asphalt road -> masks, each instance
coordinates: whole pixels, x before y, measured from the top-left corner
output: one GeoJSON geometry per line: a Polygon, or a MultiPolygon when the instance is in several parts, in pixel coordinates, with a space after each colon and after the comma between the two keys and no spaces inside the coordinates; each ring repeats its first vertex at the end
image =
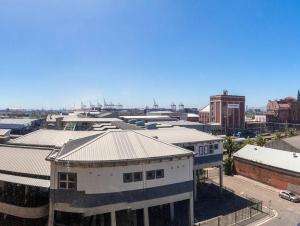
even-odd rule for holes
{"type": "Polygon", "coordinates": [[[249,196],[257,199],[263,201],[263,206],[269,206],[269,202],[271,207],[271,208],[277,211],[278,216],[270,221],[262,225],[271,226],[296,226],[300,225],[300,203],[293,203],[282,199],[278,197],[278,190],[262,184],[256,182],[239,176],[230,177],[224,176],[224,186],[225,186],[235,191],[237,195],[245,196],[249,196]]]}

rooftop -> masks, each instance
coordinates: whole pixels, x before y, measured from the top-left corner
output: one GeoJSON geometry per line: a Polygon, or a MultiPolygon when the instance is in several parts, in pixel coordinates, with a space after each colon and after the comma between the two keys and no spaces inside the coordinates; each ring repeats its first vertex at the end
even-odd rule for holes
{"type": "Polygon", "coordinates": [[[44,146],[52,146],[61,147],[66,143],[71,140],[79,139],[80,138],[98,135],[102,134],[104,132],[94,131],[75,131],[55,130],[41,129],[18,138],[10,141],[10,143],[17,144],[25,145],[44,146]]]}
{"type": "Polygon", "coordinates": [[[17,173],[34,175],[45,176],[50,176],[50,164],[45,160],[52,150],[48,149],[36,148],[28,147],[24,147],[12,145],[11,146],[7,145],[2,145],[0,148],[0,171],[14,172],[17,173]]]}
{"type": "Polygon", "coordinates": [[[294,157],[294,153],[289,152],[281,150],[274,149],[263,147],[256,146],[252,145],[248,145],[243,148],[234,154],[234,157],[236,157],[254,162],[255,162],[269,166],[294,172],[299,173],[300,173],[300,156],[296,157],[294,157]]]}
{"type": "Polygon", "coordinates": [[[149,130],[140,130],[139,133],[152,137],[157,137],[158,139],[168,143],[174,144],[193,143],[209,141],[223,140],[220,138],[212,135],[208,133],[202,132],[195,129],[184,128],[180,127],[173,127],[171,128],[164,128],[149,130]]]}
{"type": "Polygon", "coordinates": [[[71,149],[67,144],[54,158],[58,161],[66,161],[89,162],[116,162],[140,160],[160,159],[165,157],[182,156],[190,156],[194,153],[178,147],[144,135],[136,131],[117,131],[113,132],[109,131],[82,145],[76,146],[76,141],[70,142],[73,147],[71,149]]]}

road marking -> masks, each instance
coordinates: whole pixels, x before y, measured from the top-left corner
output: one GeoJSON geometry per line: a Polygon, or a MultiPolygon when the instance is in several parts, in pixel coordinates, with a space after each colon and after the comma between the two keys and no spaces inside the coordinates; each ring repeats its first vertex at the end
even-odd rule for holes
{"type": "MultiPolygon", "coordinates": [[[[260,226],[278,217],[278,212],[276,210],[272,210],[272,211],[274,214],[274,216],[263,221],[259,223],[253,225],[256,226],[260,226]]],[[[268,207],[263,207],[266,208],[268,207]]]]}

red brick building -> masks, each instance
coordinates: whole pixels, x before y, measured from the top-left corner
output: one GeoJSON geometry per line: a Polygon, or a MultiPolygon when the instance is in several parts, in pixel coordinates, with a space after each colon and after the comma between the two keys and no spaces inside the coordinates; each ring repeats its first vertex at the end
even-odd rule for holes
{"type": "Polygon", "coordinates": [[[202,108],[199,112],[199,122],[201,123],[208,124],[210,121],[210,105],[205,106],[207,107],[202,108]]]}
{"type": "Polygon", "coordinates": [[[234,163],[235,169],[237,174],[247,177],[260,182],[274,187],[283,190],[289,190],[294,192],[300,194],[300,155],[292,152],[285,151],[262,147],[248,145],[242,149],[234,154],[234,163]]]}
{"type": "Polygon", "coordinates": [[[292,97],[288,97],[284,99],[280,100],[269,101],[267,107],[267,122],[282,123],[300,123],[300,91],[298,91],[298,95],[297,99],[296,99],[292,97]]]}
{"type": "Polygon", "coordinates": [[[233,132],[245,129],[245,96],[228,95],[228,91],[224,91],[222,95],[216,95],[210,97],[210,123],[219,123],[223,129],[227,132],[233,132]]]}

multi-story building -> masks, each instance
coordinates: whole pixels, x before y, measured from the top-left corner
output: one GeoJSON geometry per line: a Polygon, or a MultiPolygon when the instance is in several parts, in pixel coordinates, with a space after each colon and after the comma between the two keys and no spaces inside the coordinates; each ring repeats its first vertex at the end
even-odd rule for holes
{"type": "Polygon", "coordinates": [[[91,226],[125,226],[129,225],[142,226],[163,226],[174,220],[180,225],[193,225],[194,220],[193,215],[193,153],[189,151],[141,134],[133,131],[121,131],[119,132],[108,132],[86,143],[79,140],[71,141],[60,150],[54,150],[47,158],[51,163],[51,173],[49,225],[71,225],[89,222],[91,226]]]}
{"type": "Polygon", "coordinates": [[[199,122],[201,123],[208,124],[210,121],[210,105],[205,106],[207,107],[202,108],[199,112],[199,122]]]}
{"type": "Polygon", "coordinates": [[[228,95],[228,91],[224,91],[222,95],[216,95],[210,97],[210,123],[220,123],[221,127],[226,133],[230,133],[242,130],[245,128],[245,96],[228,95]]]}
{"type": "Polygon", "coordinates": [[[300,123],[300,91],[298,91],[298,95],[297,99],[296,99],[292,97],[288,97],[284,99],[279,100],[269,101],[267,107],[267,119],[266,119],[268,123],[300,123]]]}
{"type": "Polygon", "coordinates": [[[193,152],[133,131],[115,131],[98,133],[91,131],[40,130],[0,145],[0,212],[0,224],[8,226],[44,226],[47,221],[49,226],[58,225],[73,226],[77,225],[124,226],[130,225],[143,226],[153,226],[166,225],[173,221],[180,225],[193,225],[193,164],[194,159],[193,152]]]}

